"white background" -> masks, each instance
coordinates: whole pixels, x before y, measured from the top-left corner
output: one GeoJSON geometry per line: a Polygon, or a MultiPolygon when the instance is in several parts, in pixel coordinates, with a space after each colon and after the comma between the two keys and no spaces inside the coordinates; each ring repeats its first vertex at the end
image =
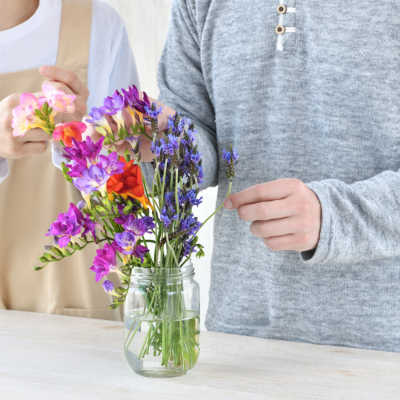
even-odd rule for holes
{"type": "MultiPolygon", "coordinates": [[[[158,61],[160,57],[167,32],[171,0],[105,0],[117,9],[124,20],[130,37],[131,43],[137,62],[141,84],[141,88],[153,97],[158,97],[158,92],[156,78],[158,61]]],[[[210,265],[212,250],[212,222],[200,232],[201,243],[205,245],[206,256],[199,260],[194,258],[194,262],[196,269],[196,276],[201,288],[201,317],[202,329],[204,329],[204,318],[208,302],[208,295],[210,276],[210,265]]],[[[216,196],[216,188],[205,190],[202,194],[204,202],[199,208],[197,214],[201,221],[205,219],[215,208],[216,196]]]]}

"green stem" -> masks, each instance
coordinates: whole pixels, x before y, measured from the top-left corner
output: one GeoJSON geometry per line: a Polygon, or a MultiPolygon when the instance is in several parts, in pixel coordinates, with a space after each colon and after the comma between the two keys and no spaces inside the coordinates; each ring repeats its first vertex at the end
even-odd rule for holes
{"type": "MultiPolygon", "coordinates": [[[[203,222],[197,232],[198,233],[205,224],[222,209],[224,205],[225,200],[228,198],[232,191],[232,182],[231,180],[229,181],[228,190],[225,197],[223,201],[215,211],[203,222]]],[[[189,261],[191,256],[189,254],[189,256],[184,259],[184,261],[180,264],[180,268],[181,267],[186,264],[187,261],[189,261]]]]}
{"type": "Polygon", "coordinates": [[[223,208],[225,200],[228,198],[231,193],[232,189],[232,181],[230,181],[228,186],[228,190],[226,195],[223,201],[213,213],[202,223],[198,231],[214,216],[223,208]]]}

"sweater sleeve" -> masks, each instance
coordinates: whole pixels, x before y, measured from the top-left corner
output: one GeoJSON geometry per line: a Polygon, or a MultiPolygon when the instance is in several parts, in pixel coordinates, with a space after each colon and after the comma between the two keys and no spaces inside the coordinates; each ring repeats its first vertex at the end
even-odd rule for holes
{"type": "Polygon", "coordinates": [[[169,32],[159,67],[158,77],[160,92],[160,101],[174,109],[192,120],[198,132],[197,139],[198,147],[203,161],[204,179],[202,188],[216,185],[218,181],[218,153],[216,133],[215,112],[203,77],[201,61],[201,53],[200,28],[196,21],[195,5],[191,5],[190,0],[174,0],[172,8],[172,14],[170,22],[169,32]]]}
{"type": "Polygon", "coordinates": [[[317,195],[322,205],[322,224],[319,244],[314,252],[306,252],[301,255],[304,261],[311,264],[322,263],[354,263],[396,257],[400,257],[400,172],[390,171],[385,171],[369,179],[349,184],[333,179],[313,182],[308,185],[317,195]]]}

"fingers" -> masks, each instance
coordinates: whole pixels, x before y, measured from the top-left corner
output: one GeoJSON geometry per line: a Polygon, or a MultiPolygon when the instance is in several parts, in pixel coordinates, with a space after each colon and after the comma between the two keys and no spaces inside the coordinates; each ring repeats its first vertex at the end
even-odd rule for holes
{"type": "Polygon", "coordinates": [[[296,217],[286,218],[277,220],[269,221],[256,221],[252,223],[250,229],[252,234],[257,237],[262,238],[267,238],[297,233],[297,231],[299,224],[296,217]]]}
{"type": "Polygon", "coordinates": [[[54,66],[44,66],[39,69],[40,74],[41,74],[49,80],[52,81],[56,81],[64,84],[69,87],[72,92],[76,94],[82,95],[84,97],[88,97],[89,93],[87,87],[85,86],[74,72],[68,71],[58,67],[54,66]]]}
{"type": "Polygon", "coordinates": [[[50,140],[50,136],[46,133],[40,129],[33,129],[29,131],[23,136],[21,136],[14,138],[19,142],[24,143],[45,142],[51,141],[50,140]]]}
{"type": "Polygon", "coordinates": [[[32,156],[34,155],[38,155],[46,151],[48,147],[48,141],[44,141],[40,142],[27,142],[23,144],[20,150],[20,153],[21,157],[32,156]]]}
{"type": "Polygon", "coordinates": [[[287,250],[294,251],[303,251],[304,247],[303,243],[305,240],[304,238],[305,234],[298,234],[286,235],[282,236],[267,238],[263,239],[264,244],[272,251],[283,251],[287,250]]]}
{"type": "Polygon", "coordinates": [[[279,219],[292,216],[296,214],[295,206],[291,198],[286,198],[281,200],[275,200],[267,202],[263,202],[252,204],[246,204],[238,208],[239,217],[243,220],[248,222],[257,220],[264,221],[279,219]]]}
{"type": "Polygon", "coordinates": [[[256,185],[244,190],[244,191],[238,193],[232,194],[225,204],[226,208],[236,209],[246,204],[249,204],[282,199],[287,197],[299,188],[302,182],[295,179],[280,179],[278,180],[256,185]]]}
{"type": "Polygon", "coordinates": [[[21,95],[19,94],[13,94],[5,98],[1,101],[2,106],[3,106],[11,110],[13,109],[20,104],[20,99],[21,95]]]}
{"type": "Polygon", "coordinates": [[[295,179],[282,179],[254,186],[230,196],[231,208],[237,208],[239,217],[245,221],[252,222],[250,229],[253,235],[264,240],[264,242],[271,250],[278,251],[284,250],[289,251],[303,251],[315,249],[319,241],[321,226],[321,204],[315,193],[299,180],[295,179]]]}
{"type": "Polygon", "coordinates": [[[61,82],[55,81],[47,80],[43,83],[46,83],[52,86],[54,89],[59,90],[65,93],[66,94],[74,95],[76,93],[72,91],[70,87],[65,84],[61,82]]]}

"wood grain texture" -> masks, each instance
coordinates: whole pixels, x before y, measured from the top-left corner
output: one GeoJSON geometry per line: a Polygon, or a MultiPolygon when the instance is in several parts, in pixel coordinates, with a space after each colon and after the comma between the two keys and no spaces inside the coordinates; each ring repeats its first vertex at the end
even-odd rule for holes
{"type": "Polygon", "coordinates": [[[122,325],[115,322],[9,311],[0,311],[0,398],[9,400],[64,399],[96,399],[197,400],[212,399],[247,400],[339,400],[398,400],[400,396],[400,354],[269,340],[207,332],[201,334],[201,357],[196,368],[183,377],[166,380],[149,379],[135,375],[129,368],[122,355],[122,325]]]}

